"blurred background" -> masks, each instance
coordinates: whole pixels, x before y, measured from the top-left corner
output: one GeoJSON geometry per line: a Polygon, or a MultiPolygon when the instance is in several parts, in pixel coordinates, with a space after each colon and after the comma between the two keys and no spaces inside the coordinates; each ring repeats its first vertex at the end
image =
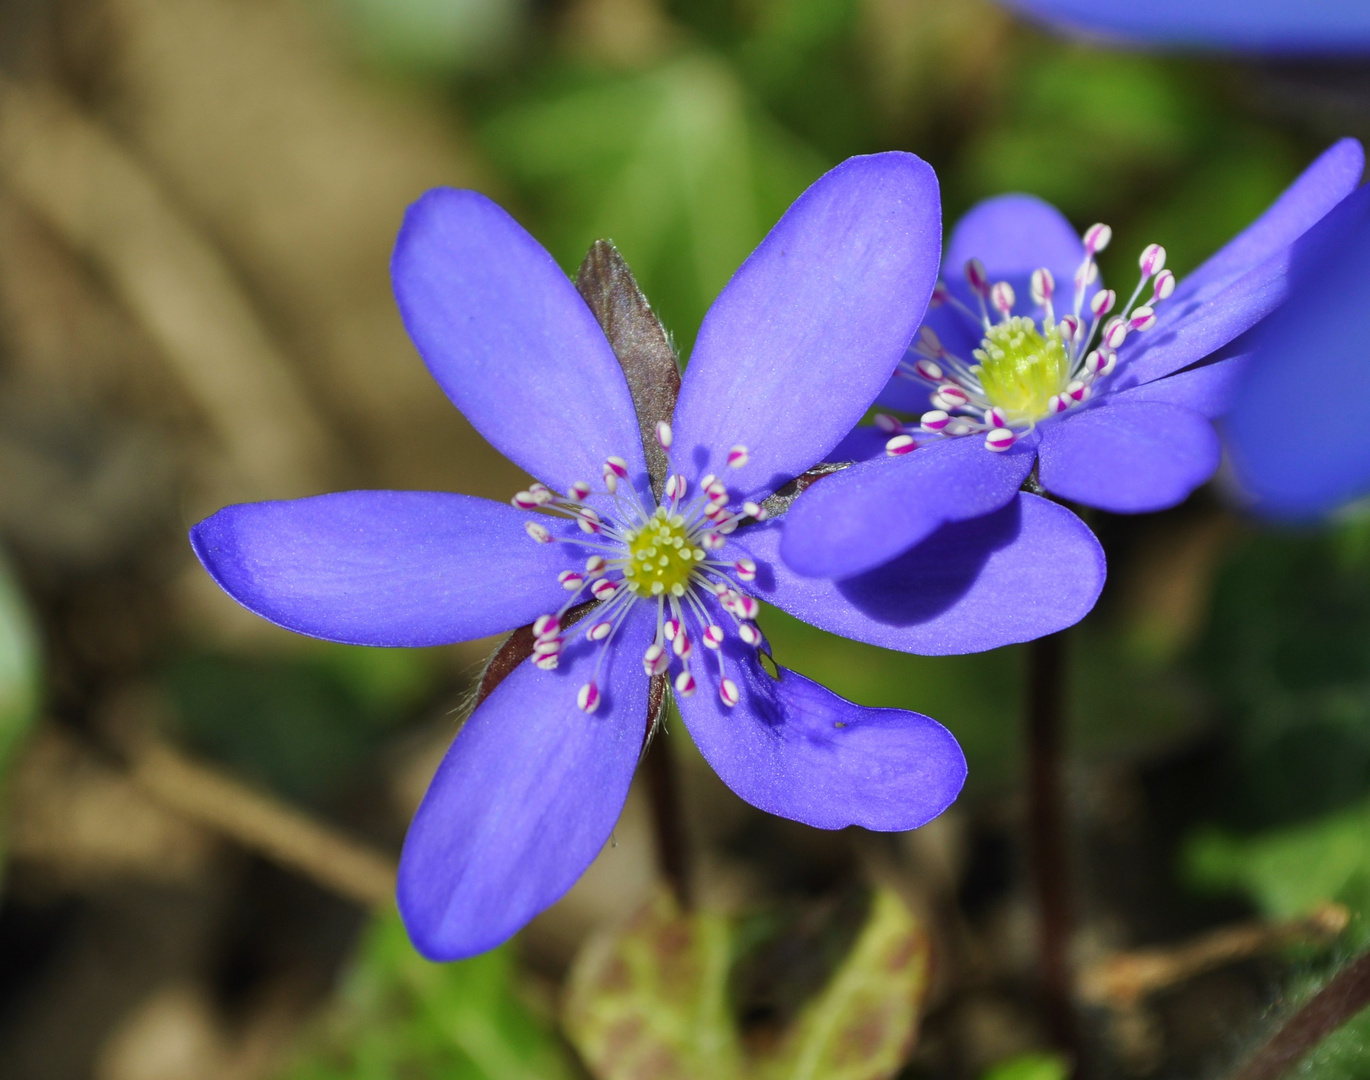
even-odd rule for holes
{"type": "MultiPolygon", "coordinates": [[[[686,952],[713,971],[708,1008],[669,999],[704,975],[671,973],[662,944],[680,921],[659,906],[611,936],[656,896],[660,881],[646,793],[635,787],[611,844],[576,889],[505,948],[459,965],[431,966],[413,954],[385,897],[403,833],[493,642],[414,651],[334,647],[270,627],[221,594],[191,556],[185,529],[226,503],[359,487],[436,488],[505,499],[526,482],[447,403],[406,339],[389,292],[388,255],[405,206],[431,185],[474,186],[502,202],[573,272],[593,239],[614,239],[685,356],[711,299],[795,195],[849,154],[905,148],[931,161],[942,181],[946,226],[982,196],[1018,189],[1050,199],[1078,225],[1114,225],[1104,276],[1131,281],[1131,253],[1157,240],[1181,276],[1252,219],[1335,136],[1370,135],[1370,71],[1350,65],[1264,65],[1097,50],[1053,38],[981,0],[0,0],[0,1075],[10,1080],[379,1080],[386,1078],[841,1076],[1060,1078],[1035,1004],[1033,922],[1020,839],[1023,649],[946,659],[912,658],[836,639],[771,611],[761,619],[779,660],[863,704],[907,706],[940,718],[962,741],[972,766],[965,796],[938,821],[907,836],[820,832],[754,812],[724,788],[670,723],[687,809],[684,827],[701,909],[686,952]],[[904,1010],[807,1073],[784,1054],[864,978],[904,1010]],[[920,962],[884,990],[862,948],[889,925],[920,962]],[[698,1056],[707,1033],[742,1055],[731,1062],[698,1056]],[[603,965],[615,948],[636,959],[616,975],[603,965]]],[[[1098,609],[1070,635],[1071,795],[1087,1037],[1103,1075],[1175,1077],[1214,1073],[1257,1042],[1275,1014],[1370,937],[1370,529],[1353,516],[1320,532],[1262,532],[1218,484],[1161,516],[1090,519],[1109,552],[1110,582],[1098,609]],[[1107,982],[1119,959],[1236,929],[1251,938],[1220,961],[1189,965],[1139,989],[1107,982]],[[1298,921],[1332,901],[1341,937],[1298,921]]],[[[1325,1043],[1308,1075],[1370,1075],[1370,1023],[1325,1043]]]]}

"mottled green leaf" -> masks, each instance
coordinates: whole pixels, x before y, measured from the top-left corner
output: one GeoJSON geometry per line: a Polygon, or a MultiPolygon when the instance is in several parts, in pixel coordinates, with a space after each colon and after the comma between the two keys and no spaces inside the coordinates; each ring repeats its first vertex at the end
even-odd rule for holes
{"type": "Polygon", "coordinates": [[[897,895],[887,889],[875,892],[867,922],[851,951],[826,988],[806,1006],[773,1055],[756,1074],[771,1080],[879,1080],[896,1074],[913,1044],[927,987],[930,944],[924,927],[897,895]]]}
{"type": "Polygon", "coordinates": [[[620,931],[593,940],[579,956],[571,972],[564,1014],[565,1030],[593,1073],[602,1080],[670,1080],[702,1077],[723,1080],[742,1076],[742,1052],[729,1010],[727,992],[732,932],[725,918],[708,914],[682,916],[673,901],[663,894],[620,931]]]}
{"type": "Polygon", "coordinates": [[[904,1062],[914,1038],[926,987],[930,946],[923,926],[895,894],[882,889],[874,894],[865,923],[851,948],[824,987],[804,1005],[780,1038],[749,1047],[742,1036],[727,993],[737,935],[731,922],[706,912],[683,917],[669,898],[658,898],[621,931],[600,938],[588,945],[573,967],[564,1017],[566,1031],[598,1080],[662,1080],[678,1078],[797,1080],[873,1080],[893,1076],[904,1062]]]}
{"type": "Polygon", "coordinates": [[[386,1080],[408,1076],[452,1080],[556,1080],[574,1075],[553,1033],[521,999],[514,983],[514,961],[508,946],[453,964],[433,964],[415,953],[396,914],[390,913],[372,925],[336,1004],[320,1020],[281,1075],[281,1080],[386,1080]]]}

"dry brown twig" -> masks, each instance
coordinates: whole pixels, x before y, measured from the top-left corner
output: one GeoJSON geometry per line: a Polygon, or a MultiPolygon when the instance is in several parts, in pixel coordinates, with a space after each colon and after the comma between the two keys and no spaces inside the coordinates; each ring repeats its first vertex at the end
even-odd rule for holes
{"type": "Polygon", "coordinates": [[[397,865],[392,858],[344,835],[309,816],[222,773],[192,761],[162,741],[150,738],[139,741],[130,754],[131,779],[140,790],[167,808],[317,882],[325,888],[370,907],[385,908],[393,903],[397,865]]]}
{"type": "Polygon", "coordinates": [[[1116,954],[1083,970],[1077,987],[1082,1001],[1121,1012],[1136,1008],[1145,997],[1209,971],[1288,945],[1303,942],[1330,942],[1344,930],[1351,916],[1345,906],[1327,901],[1304,917],[1282,922],[1257,922],[1219,929],[1175,947],[1148,949],[1116,954]]]}

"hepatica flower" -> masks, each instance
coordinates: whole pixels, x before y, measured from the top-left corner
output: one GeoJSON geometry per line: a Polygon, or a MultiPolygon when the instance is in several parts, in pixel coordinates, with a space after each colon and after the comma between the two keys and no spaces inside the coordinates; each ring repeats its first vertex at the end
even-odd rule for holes
{"type": "Polygon", "coordinates": [[[994,511],[1014,498],[1027,480],[1060,499],[1119,513],[1154,511],[1177,504],[1218,469],[1222,452],[1211,422],[1229,404],[1232,380],[1244,364],[1241,336],[1278,306],[1286,296],[1296,242],[1356,187],[1364,164],[1360,143],[1348,139],[1327,150],[1261,217],[1181,283],[1165,268],[1165,249],[1150,244],[1139,256],[1139,280],[1124,298],[1101,284],[1095,256],[1110,240],[1109,228],[1097,224],[1078,237],[1058,210],[1023,194],[992,199],[971,210],[954,231],[930,308],[908,355],[880,398],[886,406],[917,415],[912,423],[881,414],[876,429],[859,429],[834,455],[869,459],[817,484],[802,496],[786,518],[782,557],[801,574],[838,578],[860,573],[908,549],[946,524],[994,511]]]}
{"type": "Polygon", "coordinates": [[[1151,0],[1143,5],[1129,0],[1005,0],[1010,7],[1066,30],[1113,39],[1126,43],[1255,52],[1268,55],[1353,54],[1370,51],[1370,6],[1360,0],[1151,0]]]}
{"type": "Polygon", "coordinates": [[[656,711],[652,691],[671,687],[695,744],[726,783],[753,806],[821,828],[913,829],[942,811],[961,789],[966,765],[954,738],[934,720],[908,711],[857,707],[794,672],[767,673],[756,615],[763,599],[837,633],[912,652],[970,651],[1045,634],[1080,619],[1097,597],[1104,571],[1096,543],[1071,514],[1031,495],[982,520],[943,532],[887,572],[845,587],[795,576],[776,559],[784,487],[826,457],[864,413],[903,356],[935,284],[941,240],[937,183],[929,166],[910,154],[887,154],[849,160],[812,185],[746,262],[709,310],[676,398],[655,417],[635,392],[592,310],[547,253],[500,208],[473,191],[433,190],[409,210],[391,263],[396,294],[409,333],[441,387],[487,440],[538,480],[506,506],[459,494],[365,491],[228,507],[192,530],[194,548],[218,584],[251,610],[294,630],[335,641],[384,646],[433,646],[518,629],[530,652],[484,699],[458,734],[410,828],[401,861],[398,902],[415,944],[431,958],[463,957],[497,945],[567,890],[608,840],[656,711]]]}

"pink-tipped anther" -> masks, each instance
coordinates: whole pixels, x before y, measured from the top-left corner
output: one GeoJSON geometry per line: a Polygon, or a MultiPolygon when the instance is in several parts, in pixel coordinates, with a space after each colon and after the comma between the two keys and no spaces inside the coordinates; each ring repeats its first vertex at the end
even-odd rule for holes
{"type": "Polygon", "coordinates": [[[746,582],[755,580],[757,573],[757,568],[755,563],[752,559],[745,557],[737,559],[734,563],[734,569],[739,580],[746,582]]]}
{"type": "Polygon", "coordinates": [[[1089,398],[1091,394],[1090,387],[1080,380],[1073,380],[1068,385],[1064,396],[1068,397],[1072,402],[1078,404],[1083,402],[1089,398]]]}
{"type": "Polygon", "coordinates": [[[655,434],[659,445],[665,450],[669,450],[672,444],[673,436],[671,425],[665,421],[659,421],[656,426],[655,434]]]}
{"type": "Polygon", "coordinates": [[[725,677],[721,680],[719,690],[720,698],[725,706],[730,708],[736,705],[740,699],[740,696],[738,688],[734,681],[729,678],[725,677]]]}
{"type": "Polygon", "coordinates": [[[533,624],[533,631],[536,639],[548,639],[558,637],[561,627],[559,617],[554,614],[544,614],[536,619],[533,624]]]}
{"type": "Polygon", "coordinates": [[[1058,325],[1059,333],[1068,341],[1073,341],[1082,333],[1083,322],[1075,316],[1068,314],[1062,318],[1058,325]]]}
{"type": "Polygon", "coordinates": [[[565,589],[569,591],[575,591],[579,590],[585,580],[585,576],[581,572],[573,570],[566,570],[558,574],[558,580],[565,589]]]}
{"type": "Polygon", "coordinates": [[[664,488],[664,493],[666,497],[676,501],[682,500],[685,496],[687,489],[687,481],[683,475],[677,473],[668,477],[664,488]]]}
{"type": "Polygon", "coordinates": [[[924,358],[918,360],[915,364],[915,369],[920,376],[931,382],[936,382],[940,380],[944,377],[943,369],[937,364],[930,360],[924,358]]]}
{"type": "Polygon", "coordinates": [[[614,596],[618,589],[618,584],[605,578],[602,578],[595,581],[591,586],[591,592],[595,599],[602,601],[608,600],[614,596]]]}
{"type": "Polygon", "coordinates": [[[1116,291],[1109,289],[1102,289],[1095,293],[1090,301],[1090,309],[1093,316],[1097,318],[1111,311],[1116,303],[1116,291]]]}
{"type": "Polygon", "coordinates": [[[943,281],[940,278],[935,284],[929,304],[930,307],[939,307],[948,302],[951,297],[949,290],[943,281]]]}
{"type": "Polygon", "coordinates": [[[702,536],[700,542],[704,549],[710,551],[716,551],[723,547],[726,542],[724,538],[720,533],[711,530],[702,536]]]}
{"type": "Polygon", "coordinates": [[[598,534],[601,530],[602,524],[598,514],[592,509],[588,507],[578,507],[576,511],[578,524],[581,530],[589,534],[598,534]]]}
{"type": "Polygon", "coordinates": [[[759,613],[759,602],[752,597],[744,594],[739,594],[734,604],[734,612],[742,619],[750,621],[755,619],[759,613]]]}
{"type": "Polygon", "coordinates": [[[744,445],[738,444],[729,449],[726,460],[728,466],[735,469],[744,467],[749,461],[749,453],[748,448],[744,445]]]}
{"type": "Polygon", "coordinates": [[[913,437],[907,434],[902,434],[893,437],[886,442],[885,451],[888,456],[902,456],[912,452],[918,447],[913,437]]]}
{"type": "Polygon", "coordinates": [[[983,263],[977,258],[972,258],[965,264],[965,275],[970,286],[975,293],[983,298],[988,298],[991,286],[983,263]]]}
{"type": "Polygon", "coordinates": [[[1090,255],[1096,254],[1106,249],[1112,237],[1112,228],[1106,224],[1096,223],[1086,230],[1082,237],[1083,244],[1090,255]]]}
{"type": "Polygon", "coordinates": [[[544,485],[539,482],[535,482],[529,486],[528,492],[537,503],[539,505],[544,505],[552,501],[555,497],[553,492],[544,485]]]}
{"type": "Polygon", "coordinates": [[[543,639],[536,641],[533,648],[533,655],[536,657],[559,655],[562,648],[562,642],[560,638],[552,637],[551,638],[543,639]]]}
{"type": "Polygon", "coordinates": [[[612,473],[620,479],[626,479],[628,475],[628,468],[626,462],[621,457],[615,456],[610,456],[605,460],[604,467],[604,471],[612,473]]]}
{"type": "Polygon", "coordinates": [[[592,713],[599,707],[601,696],[597,684],[592,680],[581,687],[578,693],[577,702],[580,709],[587,713],[592,713]]]}
{"type": "Polygon", "coordinates": [[[613,627],[612,623],[608,621],[600,621],[591,626],[587,632],[587,638],[592,641],[601,641],[608,637],[612,631],[613,627]]]}
{"type": "Polygon", "coordinates": [[[697,688],[696,681],[688,670],[679,672],[674,682],[675,690],[680,696],[688,698],[694,694],[697,688]]]}
{"type": "Polygon", "coordinates": [[[681,624],[680,620],[673,618],[668,618],[663,625],[663,632],[667,641],[673,641],[681,629],[681,624]]]}
{"type": "Polygon", "coordinates": [[[753,501],[747,501],[743,503],[742,509],[745,515],[757,521],[764,520],[767,516],[767,511],[760,504],[753,501]]]}
{"type": "Polygon", "coordinates": [[[1031,291],[1033,302],[1040,306],[1044,306],[1052,300],[1055,292],[1055,284],[1054,277],[1048,268],[1040,268],[1032,272],[1031,279],[1031,291]]]}
{"type": "Polygon", "coordinates": [[[996,406],[987,410],[984,414],[984,419],[987,424],[996,429],[1008,428],[1007,417],[1004,411],[996,406]]]}
{"type": "MultiPolygon", "coordinates": [[[[940,339],[932,327],[922,323],[918,331],[918,345],[926,352],[935,356],[941,356],[944,350],[940,339]]],[[[935,377],[940,378],[940,371],[935,377]]]]}
{"type": "Polygon", "coordinates": [[[1016,436],[1014,432],[1006,428],[994,428],[985,436],[985,445],[989,450],[1000,452],[1008,450],[1016,440],[1016,436]]]}
{"type": "Polygon", "coordinates": [[[1133,310],[1127,323],[1132,331],[1145,331],[1155,325],[1157,318],[1153,308],[1147,306],[1141,306],[1133,310]]]}
{"type": "Polygon", "coordinates": [[[669,665],[669,655],[663,646],[658,643],[652,643],[646,650],[643,657],[643,666],[645,674],[651,677],[665,672],[669,665]]]}
{"type": "Polygon", "coordinates": [[[945,410],[932,410],[924,413],[920,419],[920,423],[923,429],[934,432],[939,432],[946,428],[952,419],[945,410]]]}
{"type": "Polygon", "coordinates": [[[533,660],[534,664],[538,669],[546,671],[555,670],[559,665],[559,656],[555,654],[539,656],[534,655],[533,660]]]}
{"type": "Polygon", "coordinates": [[[1173,293],[1177,284],[1175,275],[1169,270],[1163,270],[1157,275],[1153,289],[1153,304],[1169,298],[1173,293]]]}
{"type": "Polygon", "coordinates": [[[529,536],[535,541],[541,543],[550,543],[554,541],[554,538],[548,530],[540,524],[535,522],[529,522],[525,524],[525,529],[529,536]]]}
{"type": "Polygon", "coordinates": [[[702,635],[702,640],[705,647],[714,650],[720,649],[724,639],[724,632],[722,628],[716,625],[710,624],[704,631],[702,635]]]}
{"type": "Polygon", "coordinates": [[[1068,398],[1063,395],[1052,395],[1048,400],[1048,412],[1053,414],[1063,412],[1070,408],[1070,402],[1068,398]]]}
{"type": "Polygon", "coordinates": [[[1012,312],[1016,299],[1015,291],[1007,281],[1000,281],[991,286],[990,297],[991,305],[1006,319],[1012,312]]]}
{"type": "Polygon", "coordinates": [[[944,383],[938,387],[937,391],[932,395],[930,403],[936,408],[948,411],[964,407],[970,400],[969,395],[960,387],[952,383],[944,383]]]}
{"type": "Polygon", "coordinates": [[[577,481],[571,485],[568,491],[568,497],[574,501],[579,502],[583,502],[590,494],[592,489],[589,484],[583,481],[577,481]]]}
{"type": "Polygon", "coordinates": [[[595,555],[590,557],[586,561],[585,568],[587,576],[594,577],[602,576],[606,569],[607,563],[603,556],[595,555]]]}
{"type": "Polygon", "coordinates": [[[881,413],[877,413],[872,418],[875,427],[883,432],[890,434],[898,433],[902,431],[903,425],[899,419],[889,414],[881,413]]]}
{"type": "Polygon", "coordinates": [[[1126,339],[1129,329],[1128,323],[1121,319],[1113,319],[1107,326],[1102,337],[1103,344],[1113,350],[1118,349],[1126,339]]]}
{"type": "Polygon", "coordinates": [[[536,509],[541,504],[529,491],[519,491],[512,497],[511,501],[512,505],[519,509],[528,510],[536,509]]]}
{"type": "Polygon", "coordinates": [[[682,628],[681,632],[677,634],[672,642],[672,652],[679,658],[683,660],[688,660],[693,651],[691,639],[687,632],[682,628]]]}
{"type": "Polygon", "coordinates": [[[1167,254],[1163,246],[1153,243],[1146,246],[1139,258],[1139,266],[1143,277],[1149,277],[1160,272],[1164,268],[1167,254]]]}
{"type": "Polygon", "coordinates": [[[745,622],[739,625],[738,630],[739,636],[744,643],[750,646],[755,647],[760,645],[762,641],[762,635],[759,629],[753,624],[749,622],[745,622]]]}

